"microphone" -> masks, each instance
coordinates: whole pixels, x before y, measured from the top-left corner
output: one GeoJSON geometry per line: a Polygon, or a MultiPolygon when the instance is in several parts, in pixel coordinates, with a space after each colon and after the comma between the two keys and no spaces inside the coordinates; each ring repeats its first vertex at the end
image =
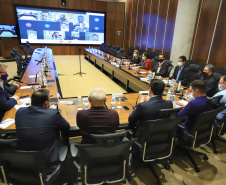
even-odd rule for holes
{"type": "Polygon", "coordinates": [[[37,74],[40,72],[37,72],[36,75],[35,80],[35,84],[37,81],[37,74]]]}
{"type": "Polygon", "coordinates": [[[137,107],[133,105],[129,102],[125,100],[123,100],[121,101],[126,102],[132,106],[134,110],[136,108],[137,107]]]}

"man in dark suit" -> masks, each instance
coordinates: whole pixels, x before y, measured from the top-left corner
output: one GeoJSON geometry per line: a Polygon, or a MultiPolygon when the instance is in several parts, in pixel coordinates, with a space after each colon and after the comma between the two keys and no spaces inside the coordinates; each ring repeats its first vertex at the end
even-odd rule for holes
{"type": "Polygon", "coordinates": [[[106,109],[104,105],[106,101],[106,95],[105,90],[101,87],[94,87],[90,92],[88,99],[91,104],[91,108],[88,110],[82,110],[78,111],[77,116],[77,125],[80,129],[80,130],[82,137],[82,143],[85,144],[91,144],[95,142],[91,137],[90,134],[102,134],[115,133],[116,129],[119,125],[119,117],[118,113],[114,110],[106,109]]]}
{"type": "Polygon", "coordinates": [[[155,74],[156,76],[160,76],[165,77],[167,76],[168,68],[169,67],[167,63],[163,61],[165,60],[165,58],[164,54],[159,54],[159,62],[153,67],[151,71],[156,73],[155,74]]]}
{"type": "Polygon", "coordinates": [[[151,79],[149,93],[150,99],[148,98],[142,98],[136,109],[133,111],[129,117],[129,127],[133,128],[137,127],[137,130],[133,130],[137,133],[135,133],[135,137],[140,138],[142,134],[142,126],[141,128],[142,122],[143,122],[147,120],[153,120],[158,119],[158,111],[161,109],[166,109],[173,108],[173,105],[171,101],[163,100],[162,98],[162,94],[164,90],[165,86],[165,84],[162,80],[158,79],[153,79],[152,81],[151,79]]]}
{"type": "Polygon", "coordinates": [[[15,106],[17,104],[22,104],[22,103],[19,99],[19,97],[15,95],[13,96],[7,92],[7,91],[4,85],[4,81],[6,81],[8,76],[7,71],[7,65],[0,63],[0,122],[4,116],[5,112],[9,110],[15,106]]]}
{"type": "Polygon", "coordinates": [[[9,94],[14,95],[16,91],[20,86],[21,85],[17,82],[11,83],[11,84],[7,82],[9,81],[5,80],[4,83],[4,87],[7,91],[9,94]]]}
{"type": "Polygon", "coordinates": [[[205,67],[201,76],[200,79],[204,81],[206,85],[206,94],[208,97],[212,97],[213,96],[216,89],[217,89],[218,83],[213,76],[214,70],[214,66],[211,64],[207,64],[205,67]]]}
{"type": "Polygon", "coordinates": [[[61,130],[61,136],[65,136],[65,140],[68,139],[68,133],[70,126],[68,122],[62,117],[58,110],[49,108],[50,104],[50,100],[49,91],[46,89],[40,89],[32,94],[31,101],[31,107],[25,107],[18,109],[15,119],[16,129],[16,135],[19,140],[19,145],[20,149],[28,151],[39,151],[43,153],[45,161],[46,169],[47,173],[50,174],[55,170],[58,164],[59,160],[59,153],[60,147],[64,146],[68,141],[62,142],[60,135],[61,130]]]}
{"type": "Polygon", "coordinates": [[[176,67],[173,74],[169,79],[174,79],[178,82],[177,83],[180,81],[182,82],[180,83],[184,86],[187,86],[189,82],[189,68],[185,66],[186,61],[186,57],[184,56],[180,56],[178,60],[178,66],[176,66],[176,67]]]}

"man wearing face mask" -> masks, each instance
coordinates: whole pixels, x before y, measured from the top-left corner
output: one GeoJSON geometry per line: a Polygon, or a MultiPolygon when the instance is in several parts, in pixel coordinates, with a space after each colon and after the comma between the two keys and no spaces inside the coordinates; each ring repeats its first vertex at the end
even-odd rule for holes
{"type": "Polygon", "coordinates": [[[68,122],[63,118],[57,109],[53,109],[49,108],[50,106],[50,99],[49,90],[45,89],[40,89],[33,93],[31,99],[31,106],[27,107],[23,107],[19,109],[16,113],[15,119],[16,131],[16,135],[19,141],[19,149],[27,151],[39,151],[44,154],[45,163],[47,174],[52,173],[56,168],[59,162],[59,151],[61,147],[67,144],[68,140],[68,134],[70,126],[68,122]],[[61,130],[61,136],[65,138],[65,142],[61,141],[60,132],[61,130]]]}
{"type": "MultiPolygon", "coordinates": [[[[226,105],[226,75],[225,75],[221,77],[219,81],[218,88],[220,90],[216,95],[215,93],[214,97],[218,96],[223,95],[223,96],[220,102],[223,103],[225,103],[226,105]]],[[[219,121],[221,121],[226,114],[226,109],[224,110],[217,115],[216,119],[219,121]]]]}
{"type": "Polygon", "coordinates": [[[155,75],[158,76],[166,77],[168,70],[168,64],[164,62],[165,58],[164,54],[159,54],[159,61],[154,67],[153,69],[152,67],[152,72],[155,72],[155,75]]]}
{"type": "Polygon", "coordinates": [[[204,81],[206,85],[206,94],[208,97],[212,97],[213,96],[215,91],[217,88],[217,82],[213,76],[214,70],[214,66],[211,64],[207,64],[205,67],[201,76],[200,79],[204,81]]]}
{"type": "Polygon", "coordinates": [[[22,103],[19,99],[19,97],[15,95],[13,96],[7,92],[6,87],[5,89],[4,81],[6,81],[8,76],[7,71],[7,65],[0,63],[0,121],[1,121],[6,111],[7,111],[14,107],[16,104],[21,105],[22,103]]]}
{"type": "Polygon", "coordinates": [[[178,66],[176,66],[173,74],[169,79],[174,79],[178,82],[181,81],[181,83],[183,86],[187,86],[189,82],[188,83],[189,77],[189,68],[185,66],[186,61],[186,57],[184,56],[180,56],[178,60],[178,66]]]}
{"type": "Polygon", "coordinates": [[[186,129],[191,132],[193,128],[193,124],[194,124],[197,117],[199,113],[206,112],[207,110],[207,108],[206,103],[208,99],[206,95],[206,86],[203,80],[196,80],[192,82],[190,87],[192,92],[193,96],[195,99],[189,102],[178,114],[179,118],[181,116],[187,116],[187,117],[184,123],[182,123],[182,126],[185,126],[186,129]]]}

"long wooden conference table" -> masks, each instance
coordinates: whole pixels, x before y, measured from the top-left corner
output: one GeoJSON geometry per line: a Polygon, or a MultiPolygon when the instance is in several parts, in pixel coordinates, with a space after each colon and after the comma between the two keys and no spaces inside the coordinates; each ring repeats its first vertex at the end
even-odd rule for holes
{"type": "MultiPolygon", "coordinates": [[[[146,70],[142,69],[139,71],[145,73],[134,74],[132,70],[126,69],[126,67],[119,68],[111,64],[107,59],[105,55],[104,56],[89,50],[90,49],[85,49],[85,58],[95,65],[100,67],[102,71],[106,71],[113,76],[111,78],[116,78],[125,84],[126,88],[129,88],[133,90],[138,93],[126,93],[122,95],[128,99],[125,101],[120,101],[122,107],[126,106],[131,110],[126,110],[123,108],[119,109],[115,109],[119,114],[120,124],[127,124],[129,116],[133,110],[133,105],[135,105],[137,101],[139,95],[139,91],[149,91],[149,81],[145,82],[140,80],[140,77],[146,78],[148,74],[146,70]]],[[[22,82],[22,86],[27,86],[35,83],[35,77],[38,72],[42,70],[38,63],[42,58],[44,48],[37,48],[34,52],[23,76],[21,80],[22,82]]],[[[48,86],[46,87],[50,92],[50,98],[58,98],[57,94],[61,92],[56,69],[53,56],[52,49],[48,48],[47,50],[48,56],[48,66],[47,81],[48,86]]],[[[68,98],[66,99],[57,99],[58,107],[61,111],[62,116],[68,121],[71,127],[77,126],[76,121],[76,116],[78,109],[78,105],[74,104],[74,105],[61,104],[64,102],[69,102],[77,100],[77,98],[68,98]]],[[[29,95],[30,97],[35,90],[35,85],[32,85],[32,88],[22,89],[18,88],[15,94],[19,97],[29,95]]],[[[17,109],[13,108],[6,112],[2,120],[3,121],[9,118],[14,119],[17,109]]],[[[107,95],[107,100],[106,105],[109,109],[111,107],[111,103],[112,95],[107,95]]],[[[15,129],[15,123],[5,128],[6,129],[15,129]]],[[[166,91],[163,97],[163,99],[166,99],[166,91]]],[[[113,60],[113,56],[109,56],[111,61],[113,60]]],[[[118,102],[117,100],[116,105],[117,107],[118,102]]]]}

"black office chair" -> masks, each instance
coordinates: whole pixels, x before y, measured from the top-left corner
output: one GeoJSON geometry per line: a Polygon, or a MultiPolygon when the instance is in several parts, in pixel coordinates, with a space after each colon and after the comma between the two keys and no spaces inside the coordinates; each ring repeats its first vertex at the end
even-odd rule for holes
{"type": "Polygon", "coordinates": [[[222,75],[216,72],[215,73],[214,71],[213,76],[215,79],[217,83],[218,83],[220,79],[222,76],[222,75]]]}
{"type": "Polygon", "coordinates": [[[158,112],[158,117],[159,119],[164,118],[178,117],[178,113],[182,110],[182,107],[178,108],[174,108],[168,109],[160,109],[158,112]]]}
{"type": "Polygon", "coordinates": [[[201,63],[197,63],[198,67],[199,65],[199,70],[202,72],[204,69],[206,65],[207,64],[201,63]]]}
{"type": "Polygon", "coordinates": [[[24,45],[20,45],[20,47],[23,52],[25,56],[25,61],[29,62],[31,58],[32,57],[28,57],[26,49],[22,46],[24,45]]]}
{"type": "Polygon", "coordinates": [[[107,53],[107,51],[109,51],[111,47],[111,44],[109,44],[105,47],[105,51],[103,52],[107,53]]]}
{"type": "Polygon", "coordinates": [[[148,52],[150,60],[151,59],[155,58],[156,54],[155,52],[149,51],[148,52]]]}
{"type": "Polygon", "coordinates": [[[170,73],[174,67],[172,64],[172,61],[168,60],[164,60],[164,63],[165,61],[168,65],[168,71],[166,77],[169,77],[170,75],[170,73]]]}
{"type": "Polygon", "coordinates": [[[215,72],[221,74],[222,75],[226,75],[226,69],[222,67],[215,67],[214,70],[215,72]]]}
{"type": "Polygon", "coordinates": [[[125,57],[125,52],[123,48],[119,48],[121,49],[117,52],[116,57],[121,59],[125,57]]]}
{"type": "Polygon", "coordinates": [[[187,60],[185,64],[186,67],[188,67],[192,64],[196,64],[196,62],[192,60],[187,60]]]}
{"type": "Polygon", "coordinates": [[[26,45],[30,52],[30,56],[32,56],[33,52],[33,50],[31,46],[29,41],[26,41],[26,45]]]}
{"type": "Polygon", "coordinates": [[[201,71],[199,70],[199,66],[195,64],[191,64],[189,67],[189,71],[190,75],[189,74],[189,79],[188,82],[189,80],[189,84],[200,77],[201,75],[201,71]]]}
{"type": "Polygon", "coordinates": [[[151,59],[152,67],[153,69],[154,67],[157,63],[155,60],[156,59],[151,59]]]}
{"type": "Polygon", "coordinates": [[[116,47],[114,46],[110,49],[109,54],[113,56],[114,56],[116,49],[116,47]]]}
{"type": "Polygon", "coordinates": [[[79,170],[79,175],[81,178],[83,184],[99,184],[108,183],[121,182],[125,183],[125,179],[132,179],[129,172],[130,164],[129,158],[130,152],[130,147],[134,144],[135,140],[128,140],[122,141],[123,137],[126,135],[127,131],[120,133],[107,134],[99,135],[93,135],[94,139],[96,139],[97,144],[83,144],[85,145],[73,143],[69,146],[71,146],[71,154],[75,159],[74,164],[79,170]],[[77,153],[80,164],[76,161],[77,153]]]}
{"type": "Polygon", "coordinates": [[[39,152],[35,151],[25,151],[9,149],[4,149],[0,151],[0,155],[1,167],[4,179],[4,183],[29,185],[48,185],[53,184],[56,179],[58,178],[62,165],[66,158],[67,152],[67,147],[62,147],[60,150],[59,157],[60,163],[56,168],[54,172],[48,175],[46,173],[43,154],[39,152]]]}
{"type": "Polygon", "coordinates": [[[170,60],[170,55],[165,55],[165,60],[170,60]]]}
{"type": "Polygon", "coordinates": [[[187,156],[194,166],[196,172],[199,172],[200,170],[191,155],[191,153],[197,154],[203,156],[203,160],[208,160],[208,156],[204,153],[196,151],[194,149],[202,145],[207,145],[211,140],[213,132],[214,124],[214,120],[216,116],[223,108],[218,108],[220,109],[217,109],[205,112],[198,115],[194,124],[193,129],[193,130],[189,132],[184,126],[180,125],[178,129],[178,142],[179,140],[181,146],[185,151],[187,156]]]}
{"type": "Polygon", "coordinates": [[[135,143],[133,146],[132,153],[135,159],[139,160],[141,166],[146,166],[150,169],[157,180],[157,184],[161,184],[160,180],[157,174],[153,168],[151,164],[152,163],[156,162],[157,163],[162,163],[163,165],[166,169],[170,169],[170,166],[168,162],[169,158],[170,158],[173,151],[174,141],[176,136],[176,132],[178,125],[181,121],[181,118],[175,117],[174,118],[170,118],[146,121],[142,123],[143,131],[142,137],[138,140],[140,141],[135,143]]]}
{"type": "Polygon", "coordinates": [[[27,65],[28,62],[25,60],[17,49],[13,48],[12,51],[14,51],[16,54],[20,59],[21,60],[23,65],[27,65]]]}
{"type": "Polygon", "coordinates": [[[224,106],[224,103],[221,103],[221,98],[222,100],[223,95],[219,95],[219,96],[209,98],[206,103],[207,107],[208,110],[212,110],[220,108],[220,107],[224,106]]]}

